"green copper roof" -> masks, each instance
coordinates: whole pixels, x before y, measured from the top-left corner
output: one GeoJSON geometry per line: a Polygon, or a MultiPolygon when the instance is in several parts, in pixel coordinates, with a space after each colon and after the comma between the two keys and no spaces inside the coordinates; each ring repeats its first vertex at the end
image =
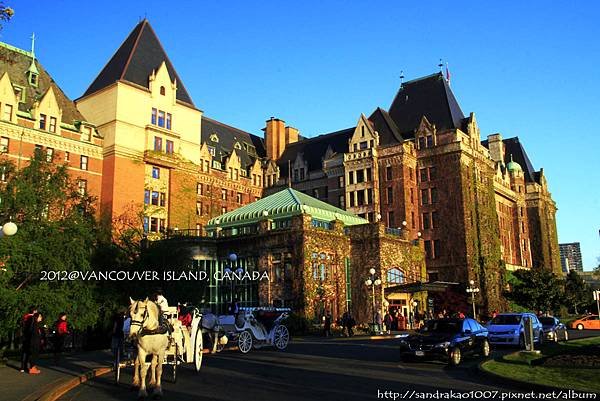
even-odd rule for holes
{"type": "Polygon", "coordinates": [[[522,171],[522,167],[516,162],[513,161],[512,154],[511,155],[511,159],[507,166],[508,171],[512,172],[513,171],[522,171]]]}
{"type": "Polygon", "coordinates": [[[254,223],[266,218],[275,220],[303,214],[310,214],[312,218],[328,222],[336,220],[340,220],[347,226],[363,224],[369,223],[368,221],[353,214],[290,188],[281,191],[261,199],[257,201],[212,219],[208,222],[207,229],[213,228],[217,226],[222,228],[243,226],[254,223]]]}

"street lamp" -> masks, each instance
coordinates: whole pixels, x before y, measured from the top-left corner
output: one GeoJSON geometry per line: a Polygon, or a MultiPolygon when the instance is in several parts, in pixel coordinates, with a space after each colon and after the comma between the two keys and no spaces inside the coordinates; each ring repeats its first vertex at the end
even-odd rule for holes
{"type": "Polygon", "coordinates": [[[376,313],[375,300],[375,286],[378,286],[382,284],[381,280],[375,275],[376,271],[373,267],[369,271],[369,276],[365,282],[366,287],[371,287],[372,295],[372,302],[373,324],[373,328],[375,328],[376,324],[375,318],[376,313]]]}
{"type": "Polygon", "coordinates": [[[11,221],[8,221],[10,222],[4,224],[1,228],[0,233],[0,237],[3,236],[11,236],[15,235],[18,230],[18,228],[16,224],[11,221]]]}
{"type": "Polygon", "coordinates": [[[413,326],[413,330],[417,320],[416,315],[418,302],[414,300],[412,302],[412,320],[411,322],[413,326]]]}
{"type": "Polygon", "coordinates": [[[238,257],[235,253],[231,253],[228,258],[229,258],[230,263],[224,270],[224,271],[229,277],[230,281],[231,299],[232,304],[234,300],[233,296],[234,290],[233,277],[229,276],[230,274],[235,272],[235,274],[239,275],[243,274],[244,270],[242,267],[238,267],[237,269],[233,270],[233,263],[235,263],[236,262],[238,257]]]}
{"type": "Polygon", "coordinates": [[[481,290],[473,285],[475,284],[474,280],[470,280],[469,282],[470,286],[466,289],[466,292],[471,294],[471,298],[473,311],[473,316],[474,320],[476,318],[475,299],[475,294],[479,292],[481,290]]]}

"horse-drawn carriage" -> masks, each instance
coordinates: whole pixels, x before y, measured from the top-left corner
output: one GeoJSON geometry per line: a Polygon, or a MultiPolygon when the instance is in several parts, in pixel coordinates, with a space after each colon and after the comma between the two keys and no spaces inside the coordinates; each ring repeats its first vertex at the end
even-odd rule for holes
{"type": "Polygon", "coordinates": [[[174,382],[177,377],[177,366],[183,363],[193,363],[197,372],[201,369],[203,354],[203,336],[201,324],[202,316],[198,309],[191,307],[188,312],[190,314],[189,325],[185,325],[178,319],[179,311],[177,307],[170,307],[162,312],[155,303],[147,299],[143,301],[132,301],[129,312],[131,319],[129,344],[125,344],[124,357],[121,361],[120,352],[116,352],[115,371],[115,381],[119,382],[122,367],[134,365],[134,385],[140,385],[140,397],[146,397],[146,386],[145,379],[149,368],[151,367],[150,386],[154,387],[155,394],[162,395],[161,380],[163,366],[169,366],[171,370],[171,378],[174,382]],[[152,360],[148,362],[146,357],[152,355],[152,360]],[[168,326],[160,323],[164,321],[168,322],[168,326]]]}
{"type": "Polygon", "coordinates": [[[255,349],[267,346],[273,346],[279,350],[283,350],[288,346],[290,338],[289,332],[283,321],[288,315],[291,309],[285,308],[253,307],[244,307],[235,315],[224,315],[216,317],[215,321],[212,325],[209,319],[202,323],[203,328],[209,332],[216,333],[216,338],[212,341],[216,341],[217,350],[222,349],[226,343],[237,343],[239,350],[243,353],[248,353],[253,347],[255,349]]]}

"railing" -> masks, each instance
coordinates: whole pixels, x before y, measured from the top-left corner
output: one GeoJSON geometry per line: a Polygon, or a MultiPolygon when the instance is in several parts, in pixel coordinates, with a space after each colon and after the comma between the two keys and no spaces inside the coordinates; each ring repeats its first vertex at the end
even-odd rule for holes
{"type": "Polygon", "coordinates": [[[385,229],[385,233],[388,234],[396,236],[401,236],[402,231],[400,228],[396,228],[386,227],[385,229]]]}

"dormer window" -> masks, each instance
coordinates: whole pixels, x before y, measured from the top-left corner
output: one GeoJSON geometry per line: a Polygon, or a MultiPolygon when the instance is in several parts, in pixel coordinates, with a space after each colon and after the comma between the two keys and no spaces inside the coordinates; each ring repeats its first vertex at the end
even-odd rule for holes
{"type": "Polygon", "coordinates": [[[39,123],[39,129],[44,130],[46,130],[46,126],[47,116],[44,114],[40,114],[39,123]]]}
{"type": "Polygon", "coordinates": [[[218,143],[219,141],[219,140],[218,136],[214,133],[210,135],[210,140],[211,142],[215,142],[218,143]]]}
{"type": "Polygon", "coordinates": [[[81,140],[88,142],[90,142],[92,138],[92,128],[90,127],[83,127],[82,133],[81,140]]]}
{"type": "Polygon", "coordinates": [[[18,102],[21,103],[25,102],[25,92],[23,87],[15,85],[13,85],[14,91],[18,102]]]}
{"type": "Polygon", "coordinates": [[[234,144],[234,148],[240,150],[241,150],[241,144],[240,146],[239,142],[237,142],[234,144]]]}
{"type": "Polygon", "coordinates": [[[39,82],[39,76],[37,73],[31,72],[29,74],[29,82],[31,86],[37,87],[39,82]]]}
{"type": "Polygon", "coordinates": [[[163,96],[165,95],[165,88],[166,87],[162,86],[160,88],[160,95],[164,95],[163,96]]]}

